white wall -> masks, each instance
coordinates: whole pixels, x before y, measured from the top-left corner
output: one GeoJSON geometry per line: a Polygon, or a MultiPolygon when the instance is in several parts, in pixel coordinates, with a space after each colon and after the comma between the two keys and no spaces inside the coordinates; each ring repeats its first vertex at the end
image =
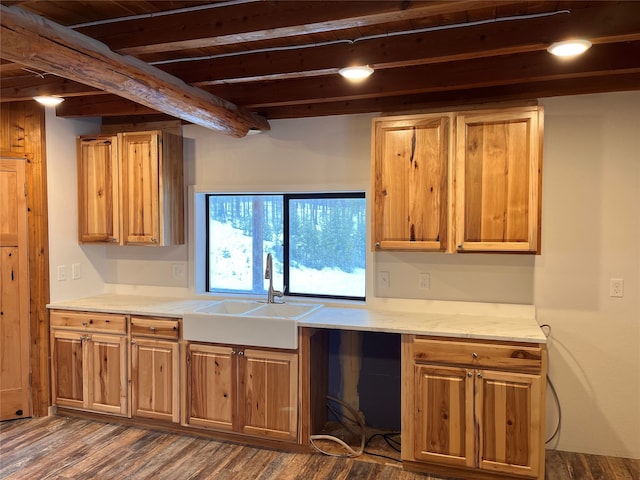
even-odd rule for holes
{"type": "Polygon", "coordinates": [[[534,299],[539,321],[553,326],[549,344],[550,376],[557,389],[563,408],[563,426],[558,448],[566,450],[635,457],[640,457],[640,141],[640,92],[545,99],[545,132],[542,231],[542,255],[536,259],[534,273],[534,299]],[[624,278],[624,298],[609,298],[609,278],[624,278]]]}
{"type": "MultiPolygon", "coordinates": [[[[545,155],[544,162],[542,255],[538,257],[514,255],[455,255],[408,253],[370,253],[367,296],[371,297],[377,270],[390,271],[390,289],[374,293],[380,297],[418,298],[536,304],[540,323],[551,323],[550,374],[559,393],[563,411],[563,427],[557,448],[640,458],[640,252],[640,158],[637,135],[640,106],[640,91],[614,94],[545,99],[545,155]],[[625,278],[625,298],[608,298],[608,278],[625,278]],[[431,290],[417,289],[417,275],[421,272],[431,273],[431,290]]],[[[238,140],[195,126],[185,126],[185,178],[188,185],[265,190],[297,187],[301,189],[369,187],[370,121],[373,115],[348,116],[272,121],[271,132],[238,140]]],[[[52,301],[113,287],[123,291],[166,292],[190,294],[186,284],[171,279],[172,263],[193,261],[193,247],[150,248],[77,246],[74,137],[86,124],[47,116],[47,128],[51,259],[52,271],[52,301]],[[72,263],[78,259],[89,264],[96,274],[87,279],[83,263],[83,278],[88,285],[72,287],[79,282],[55,282],[55,265],[72,263]]],[[[548,428],[554,427],[555,407],[550,403],[548,428]]]]}
{"type": "Polygon", "coordinates": [[[94,119],[84,120],[64,120],[56,118],[54,108],[46,108],[45,120],[47,169],[48,218],[50,267],[50,300],[55,301],[76,298],[103,292],[103,274],[105,263],[105,246],[79,246],[78,241],[77,177],[75,137],[79,135],[96,133],[100,128],[100,122],[94,119]],[[72,267],[74,263],[80,264],[80,279],[72,279],[72,267]],[[62,267],[66,274],[66,280],[58,281],[57,267],[62,267]]]}

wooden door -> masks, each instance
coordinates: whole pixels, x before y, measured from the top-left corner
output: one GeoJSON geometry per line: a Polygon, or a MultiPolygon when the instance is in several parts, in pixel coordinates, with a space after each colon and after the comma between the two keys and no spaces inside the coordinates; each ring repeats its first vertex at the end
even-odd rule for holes
{"type": "Polygon", "coordinates": [[[463,368],[423,365],[417,364],[414,368],[415,388],[414,413],[415,422],[414,429],[414,454],[415,459],[450,465],[469,467],[475,466],[474,444],[473,399],[473,376],[471,370],[463,368]]]}
{"type": "Polygon", "coordinates": [[[25,176],[25,156],[20,159],[12,158],[3,154],[0,160],[0,420],[18,418],[31,416],[30,355],[29,302],[26,187],[25,176]]]}
{"type": "Polygon", "coordinates": [[[298,357],[297,353],[266,351],[247,348],[239,358],[241,384],[240,401],[242,432],[272,438],[295,440],[297,436],[298,412],[298,357]]]}
{"type": "Polygon", "coordinates": [[[374,120],[372,178],[374,197],[374,229],[373,236],[374,248],[385,250],[445,250],[447,246],[449,157],[450,145],[450,120],[448,116],[434,115],[382,118],[374,120]]]}
{"type": "Polygon", "coordinates": [[[457,122],[456,184],[456,243],[458,251],[499,251],[536,252],[538,247],[540,199],[542,121],[542,111],[541,106],[484,113],[459,114],[457,122]]]}
{"type": "Polygon", "coordinates": [[[132,341],[131,368],[132,396],[132,417],[144,417],[175,422],[179,422],[179,403],[178,378],[179,366],[178,345],[177,341],[167,341],[148,339],[136,338],[132,341]]]}
{"type": "Polygon", "coordinates": [[[94,136],[77,138],[78,201],[79,223],[78,234],[80,243],[119,243],[120,237],[119,183],[117,136],[94,136]]]}
{"type": "Polygon", "coordinates": [[[86,408],[96,411],[122,415],[128,415],[127,376],[127,340],[125,336],[96,334],[90,334],[85,341],[86,360],[85,364],[86,370],[85,382],[88,387],[86,401],[86,408]]]}
{"type": "Polygon", "coordinates": [[[236,384],[237,370],[236,351],[229,347],[210,345],[189,344],[187,354],[187,405],[187,423],[192,425],[224,430],[233,430],[236,425],[236,406],[237,401],[236,384]]]}
{"type": "Polygon", "coordinates": [[[84,366],[86,362],[84,348],[85,334],[81,332],[69,331],[52,329],[51,333],[52,365],[51,371],[52,379],[52,401],[53,405],[84,409],[87,396],[87,386],[85,382],[85,371],[84,366]]]}
{"type": "Polygon", "coordinates": [[[477,392],[476,417],[480,434],[479,438],[480,468],[502,473],[538,477],[540,468],[540,436],[544,427],[541,423],[543,418],[541,391],[542,380],[540,375],[509,373],[485,370],[476,372],[476,388],[477,392]]]}
{"type": "Polygon", "coordinates": [[[140,132],[124,133],[120,135],[122,172],[121,176],[123,221],[123,235],[125,244],[139,244],[156,245],[160,244],[159,180],[160,158],[160,151],[159,132],[140,132]]]}

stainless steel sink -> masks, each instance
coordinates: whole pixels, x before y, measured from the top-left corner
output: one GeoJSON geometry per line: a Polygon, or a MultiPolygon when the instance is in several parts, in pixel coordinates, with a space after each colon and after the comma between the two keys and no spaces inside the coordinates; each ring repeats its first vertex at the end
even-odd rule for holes
{"type": "Polygon", "coordinates": [[[297,348],[298,342],[297,321],[323,306],[319,304],[293,303],[269,304],[252,301],[225,300],[214,303],[195,311],[183,314],[183,336],[185,340],[218,343],[291,349],[297,348]]]}

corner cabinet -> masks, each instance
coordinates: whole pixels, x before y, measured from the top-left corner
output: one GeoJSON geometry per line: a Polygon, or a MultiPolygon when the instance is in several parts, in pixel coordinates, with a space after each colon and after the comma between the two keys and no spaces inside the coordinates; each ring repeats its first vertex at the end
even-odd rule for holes
{"type": "Polygon", "coordinates": [[[184,244],[184,197],[182,147],[182,137],[160,130],[140,132],[128,132],[115,135],[81,136],[77,140],[78,164],[78,178],[79,242],[84,243],[111,243],[123,245],[149,245],[156,246],[184,244]]]}
{"type": "Polygon", "coordinates": [[[280,351],[234,346],[188,343],[186,347],[186,399],[184,424],[193,426],[238,433],[276,440],[297,441],[298,425],[298,352],[280,351]]]}
{"type": "Polygon", "coordinates": [[[79,312],[52,311],[50,315],[52,394],[52,404],[59,406],[124,416],[128,416],[127,339],[127,317],[122,315],[79,312]]]}
{"type": "Polygon", "coordinates": [[[431,473],[481,479],[503,478],[518,479],[544,479],[544,418],[546,351],[542,345],[447,339],[406,335],[403,338],[403,434],[402,457],[405,468],[431,473]]]}
{"type": "Polygon", "coordinates": [[[540,237],[541,182],[543,122],[543,108],[536,106],[527,106],[478,111],[381,117],[373,120],[372,137],[373,246],[375,250],[406,250],[460,252],[514,252],[539,253],[540,237]]]}

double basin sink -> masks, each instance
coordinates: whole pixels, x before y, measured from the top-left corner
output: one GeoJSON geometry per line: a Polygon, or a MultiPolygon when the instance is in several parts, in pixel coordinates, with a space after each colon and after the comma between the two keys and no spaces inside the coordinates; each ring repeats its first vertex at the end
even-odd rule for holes
{"type": "Polygon", "coordinates": [[[298,345],[298,321],[302,318],[322,307],[322,304],[292,303],[268,303],[246,300],[220,300],[194,311],[185,313],[183,317],[183,336],[185,340],[229,344],[289,349],[295,349],[298,345]]]}

